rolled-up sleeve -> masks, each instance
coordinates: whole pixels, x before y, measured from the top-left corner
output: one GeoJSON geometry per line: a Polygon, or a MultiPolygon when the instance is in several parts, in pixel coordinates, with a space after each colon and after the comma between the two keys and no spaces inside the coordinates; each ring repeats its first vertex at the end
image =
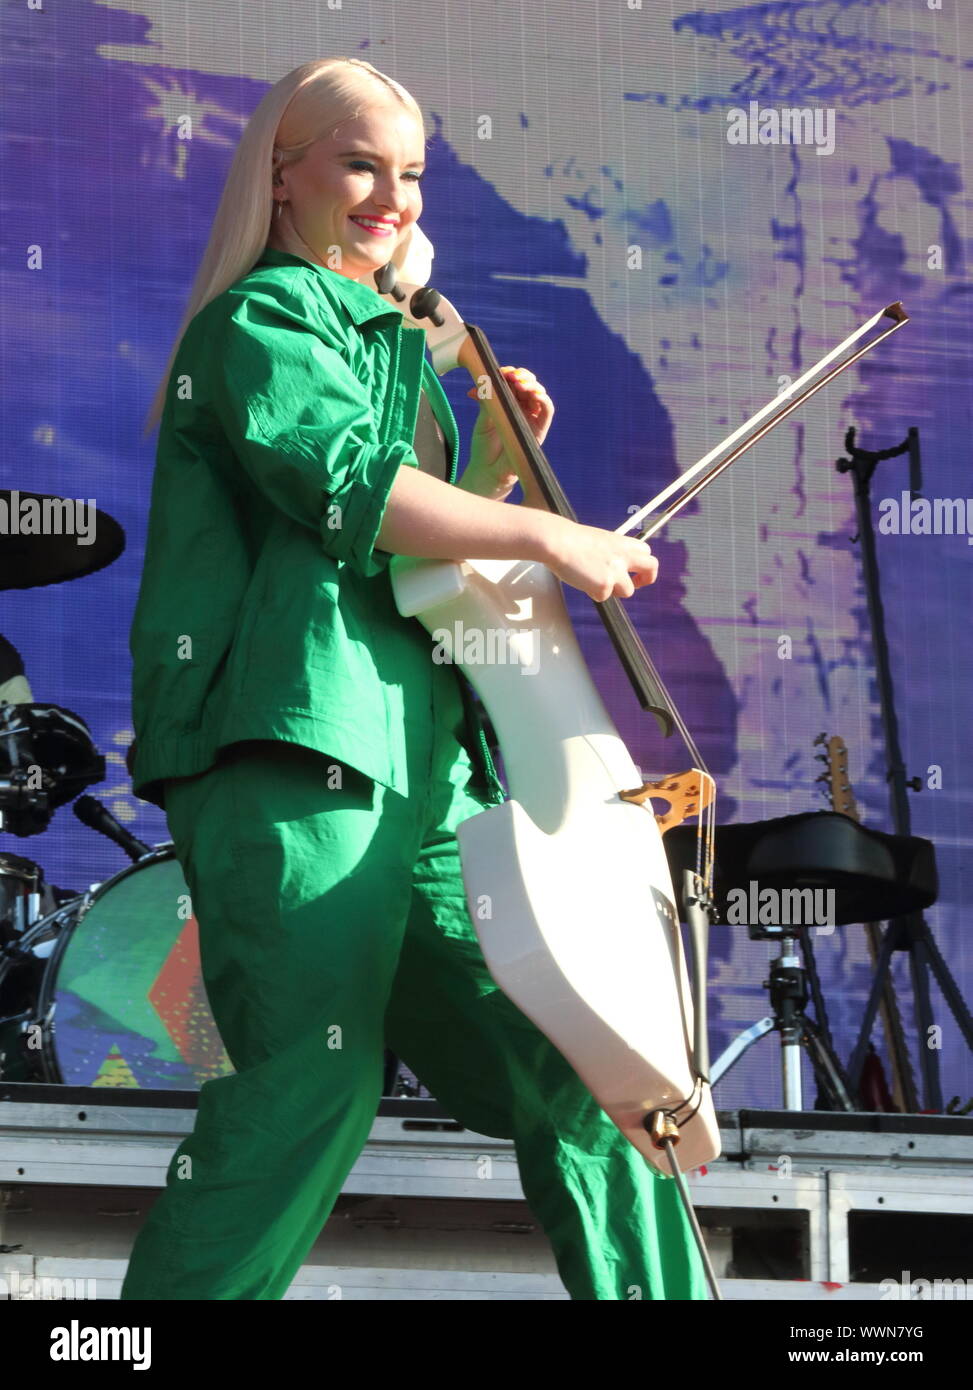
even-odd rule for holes
{"type": "Polygon", "coordinates": [[[295,521],[317,530],[324,551],[368,578],[388,566],[389,553],[374,548],[393,481],[401,463],[419,464],[412,446],[404,441],[380,444],[371,397],[340,351],[309,327],[298,310],[252,293],[236,302],[211,348],[220,355],[213,366],[215,412],[246,474],[271,503],[295,521]]]}

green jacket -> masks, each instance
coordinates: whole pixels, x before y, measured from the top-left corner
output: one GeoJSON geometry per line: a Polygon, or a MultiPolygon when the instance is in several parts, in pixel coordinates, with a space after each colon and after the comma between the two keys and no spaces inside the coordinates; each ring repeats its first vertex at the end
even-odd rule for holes
{"type": "MultiPolygon", "coordinates": [[[[196,774],[211,766],[220,747],[240,739],[282,739],[329,754],[400,794],[408,794],[402,681],[419,660],[431,661],[432,639],[417,619],[399,616],[394,604],[386,552],[373,548],[396,471],[401,464],[419,465],[412,445],[421,386],[426,390],[449,447],[451,483],[455,481],[459,440],[456,421],[425,351],[425,335],[370,288],[297,256],[268,247],[251,270],[193,316],[176,354],[160,425],[143,573],[131,631],[133,721],[136,739],[131,765],[135,795],[163,806],[163,779],[196,774]]],[[[463,695],[465,726],[462,734],[481,787],[496,802],[504,797],[484,732],[485,717],[460,669],[453,667],[463,695]]]]}

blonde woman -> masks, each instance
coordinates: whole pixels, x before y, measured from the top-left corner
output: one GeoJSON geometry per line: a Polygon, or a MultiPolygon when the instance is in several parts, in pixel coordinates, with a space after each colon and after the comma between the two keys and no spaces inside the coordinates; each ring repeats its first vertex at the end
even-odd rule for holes
{"type": "MultiPolygon", "coordinates": [[[[465,907],[455,826],[504,796],[470,689],[457,667],[434,662],[429,633],[395,609],[388,572],[389,556],[534,558],[598,600],[654,581],[658,564],[645,543],[554,517],[527,485],[522,506],[505,503],[518,479],[483,411],[473,431],[468,464],[457,482],[458,428],[416,330],[375,290],[374,273],[391,260],[407,278],[424,279],[430,248],[418,228],[425,138],[421,111],[406,90],[362,60],[336,58],[300,66],[264,95],[238,146],[174,352],[148,421],[161,420],[143,576],[132,632],[135,792],[164,808],[199,926],[202,967],[209,1003],[235,1073],[202,1084],[195,1127],[173,1156],[165,1188],[137,1238],[122,1291],[123,1299],[281,1299],[322,1228],[369,1133],[380,1097],[386,1044],[468,1129],[514,1139],[525,1196],[551,1242],[561,1278],[572,1299],[705,1298],[703,1273],[672,1182],[659,1177],[605,1116],[558,1052],[491,982],[465,907]]],[[[548,433],[554,406],[530,371],[503,369],[538,440],[548,433]]]]}

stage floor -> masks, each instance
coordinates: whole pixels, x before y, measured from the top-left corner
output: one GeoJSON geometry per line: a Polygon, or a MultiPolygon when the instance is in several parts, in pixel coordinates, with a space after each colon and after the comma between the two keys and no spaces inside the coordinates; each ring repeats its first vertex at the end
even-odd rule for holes
{"type": "MultiPolygon", "coordinates": [[[[919,1298],[973,1298],[973,1117],[740,1110],[719,1112],[723,1152],[719,1160],[688,1176],[690,1192],[726,1299],[890,1301],[919,1298]]],[[[386,1099],[330,1219],[286,1296],[290,1299],[546,1300],[566,1298],[545,1237],[524,1201],[512,1142],[464,1131],[431,1099],[386,1099]]],[[[171,1153],[193,1125],[197,1093],[0,1083],[0,1272],[8,1298],[44,1297],[42,1281],[73,1281],[74,1297],[117,1298],[134,1237],[163,1184],[171,1153]]]]}

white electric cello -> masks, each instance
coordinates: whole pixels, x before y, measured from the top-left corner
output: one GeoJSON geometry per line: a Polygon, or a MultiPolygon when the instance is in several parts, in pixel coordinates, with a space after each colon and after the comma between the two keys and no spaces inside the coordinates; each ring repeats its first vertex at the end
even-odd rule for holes
{"type": "MultiPolygon", "coordinates": [[[[580,650],[557,578],[539,562],[502,560],[434,561],[394,556],[390,570],[399,613],[418,618],[460,666],[482,700],[496,731],[509,793],[507,800],[467,819],[457,829],[468,908],[490,973],[500,987],[561,1051],[609,1117],[655,1168],[676,1178],[689,1206],[681,1176],[720,1155],[720,1137],[709,1084],[705,1018],[707,934],[710,922],[715,785],[619,599],[595,604],[643,708],[653,713],[665,734],[677,727],[695,764],[687,773],[645,782],[607,712],[580,650]],[[695,1005],[683,953],[676,902],[662,839],[663,831],[691,816],[697,818],[697,862],[682,891],[692,944],[695,1005]],[[505,660],[465,660],[468,650],[496,650],[495,634],[503,634],[505,660]],[[453,648],[453,636],[473,633],[482,641],[453,648]],[[670,803],[663,813],[652,809],[653,797],[670,803]]],[[[577,519],[506,382],[484,335],[433,289],[399,281],[391,264],[375,275],[378,290],[424,331],[439,376],[459,365],[490,386],[485,403],[521,478],[533,476],[550,510],[577,519]]],[[[652,518],[637,534],[647,540],[718,474],[837,374],[908,321],[900,303],[878,313],[619,528],[623,533],[652,518]],[[842,354],[885,319],[894,323],[835,366],[842,354]]]]}

